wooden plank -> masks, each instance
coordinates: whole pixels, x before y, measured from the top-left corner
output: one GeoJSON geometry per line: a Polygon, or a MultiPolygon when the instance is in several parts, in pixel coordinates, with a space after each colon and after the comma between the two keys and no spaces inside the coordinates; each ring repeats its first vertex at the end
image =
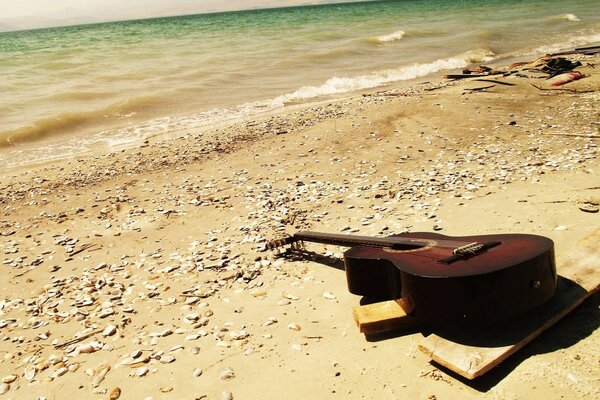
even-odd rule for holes
{"type": "Polygon", "coordinates": [[[412,317],[408,316],[399,303],[395,300],[392,300],[354,307],[353,311],[353,316],[360,331],[366,335],[371,335],[400,330],[413,328],[416,324],[416,320],[412,317]]]}
{"type": "Polygon", "coordinates": [[[558,262],[559,281],[556,295],[550,300],[531,312],[489,329],[475,332],[437,332],[428,336],[419,344],[418,348],[437,363],[469,379],[473,379],[486,373],[530,342],[578,306],[587,298],[600,289],[600,276],[597,269],[600,265],[600,228],[582,240],[577,247],[563,255],[558,262]]]}

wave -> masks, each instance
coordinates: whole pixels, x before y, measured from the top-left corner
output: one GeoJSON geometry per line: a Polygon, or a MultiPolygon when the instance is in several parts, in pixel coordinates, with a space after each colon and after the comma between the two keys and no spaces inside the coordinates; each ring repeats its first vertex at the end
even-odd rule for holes
{"type": "Polygon", "coordinates": [[[579,22],[581,21],[579,17],[574,14],[570,13],[568,13],[560,16],[560,18],[566,20],[575,22],[579,22]]]}
{"type": "Polygon", "coordinates": [[[440,71],[461,68],[465,67],[473,63],[492,61],[496,55],[489,50],[479,49],[466,52],[460,55],[427,63],[416,64],[409,66],[405,66],[395,69],[381,71],[366,75],[362,75],[353,77],[334,77],[329,79],[322,86],[305,86],[289,94],[281,96],[273,101],[277,103],[286,104],[296,101],[306,100],[322,96],[338,94],[373,88],[387,84],[399,81],[409,80],[421,77],[440,71]]]}
{"type": "Polygon", "coordinates": [[[583,47],[587,45],[594,44],[600,42],[600,34],[592,34],[590,35],[584,35],[571,37],[570,39],[565,41],[559,42],[553,44],[540,46],[530,50],[515,54],[515,56],[528,56],[542,54],[549,54],[558,52],[578,47],[583,47]]]}
{"type": "Polygon", "coordinates": [[[404,38],[406,34],[406,32],[402,30],[399,30],[392,33],[375,37],[371,40],[374,42],[380,44],[385,44],[394,42],[400,40],[404,38]]]}
{"type": "Polygon", "coordinates": [[[130,118],[143,111],[155,108],[163,102],[160,97],[154,96],[141,96],[141,97],[129,99],[110,106],[89,111],[78,111],[65,112],[48,117],[42,118],[27,125],[8,131],[0,132],[0,147],[8,147],[17,144],[41,140],[72,132],[78,129],[83,129],[87,127],[103,124],[119,119],[130,118]]]}

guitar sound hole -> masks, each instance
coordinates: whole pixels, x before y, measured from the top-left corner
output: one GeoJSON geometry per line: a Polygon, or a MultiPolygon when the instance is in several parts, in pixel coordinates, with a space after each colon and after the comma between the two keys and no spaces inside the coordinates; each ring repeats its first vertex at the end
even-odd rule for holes
{"type": "Polygon", "coordinates": [[[410,251],[417,250],[423,247],[425,247],[425,245],[417,244],[396,244],[391,247],[391,250],[400,251],[410,251]]]}

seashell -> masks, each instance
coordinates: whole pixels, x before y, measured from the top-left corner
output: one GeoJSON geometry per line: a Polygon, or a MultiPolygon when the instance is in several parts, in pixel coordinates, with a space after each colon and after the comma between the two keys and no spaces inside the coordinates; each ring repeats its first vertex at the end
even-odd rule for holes
{"type": "Polygon", "coordinates": [[[72,364],[71,364],[67,367],[70,373],[71,372],[75,372],[79,369],[80,365],[79,363],[74,363],[72,364]]]}
{"type": "Polygon", "coordinates": [[[121,389],[118,387],[114,387],[116,388],[112,389],[109,395],[109,400],[118,400],[121,394],[121,389]]]}
{"type": "Polygon", "coordinates": [[[141,356],[142,354],[142,350],[138,349],[137,349],[131,354],[131,358],[135,359],[141,356]]]}
{"type": "Polygon", "coordinates": [[[36,368],[33,366],[30,365],[26,367],[25,368],[23,377],[28,381],[32,381],[34,378],[36,374],[36,368]]]}
{"type": "Polygon", "coordinates": [[[90,377],[95,375],[96,373],[96,371],[92,368],[87,368],[84,372],[86,375],[90,376],[90,377]]]}
{"type": "Polygon", "coordinates": [[[176,359],[175,357],[168,355],[160,357],[160,361],[161,363],[166,364],[174,362],[176,359]]]}
{"type": "Polygon", "coordinates": [[[332,300],[336,299],[336,296],[332,293],[328,291],[327,291],[323,293],[323,297],[329,300],[332,300]]]}
{"type": "Polygon", "coordinates": [[[185,304],[187,305],[191,305],[197,303],[200,299],[199,297],[191,296],[192,297],[187,297],[184,303],[185,304]]]}
{"type": "Polygon", "coordinates": [[[173,387],[169,386],[165,386],[158,389],[163,393],[167,393],[173,391],[173,387]]]}
{"type": "Polygon", "coordinates": [[[10,385],[7,383],[3,383],[1,384],[0,385],[0,395],[7,393],[10,389],[10,385]]]}
{"type": "Polygon", "coordinates": [[[190,350],[189,350],[192,355],[196,355],[199,354],[200,350],[200,348],[196,346],[192,347],[191,346],[190,350]]]}
{"type": "Polygon", "coordinates": [[[234,340],[241,340],[246,338],[250,335],[249,334],[242,330],[240,331],[232,331],[229,333],[230,337],[234,340]]]}
{"type": "Polygon", "coordinates": [[[186,319],[189,321],[195,321],[199,319],[201,317],[198,314],[194,313],[190,313],[185,316],[185,320],[186,319]]]}
{"type": "Polygon", "coordinates": [[[197,368],[195,370],[194,368],[193,375],[194,377],[198,377],[202,375],[203,371],[201,370],[203,369],[197,368]]]}
{"type": "Polygon", "coordinates": [[[233,400],[233,395],[231,391],[227,391],[227,390],[222,392],[222,400],[233,400]]]}
{"type": "Polygon", "coordinates": [[[2,382],[8,384],[13,382],[18,378],[17,375],[12,374],[12,375],[5,376],[2,380],[2,382]]]}
{"type": "Polygon", "coordinates": [[[92,381],[92,386],[94,387],[98,387],[105,378],[105,376],[95,376],[92,381]]]}
{"type": "Polygon", "coordinates": [[[293,323],[289,323],[291,324],[288,324],[288,328],[292,330],[297,331],[301,330],[301,327],[297,324],[293,323]]]}
{"type": "Polygon", "coordinates": [[[136,374],[138,377],[142,377],[146,375],[149,371],[149,370],[147,367],[143,366],[138,368],[137,367],[136,374]]]}
{"type": "Polygon", "coordinates": [[[115,334],[117,330],[117,327],[114,325],[108,325],[104,330],[102,333],[102,334],[104,337],[111,336],[115,334]]]}
{"type": "Polygon", "coordinates": [[[220,374],[220,379],[223,380],[227,380],[231,379],[235,377],[235,375],[234,371],[230,368],[225,368],[227,369],[222,370],[220,374]]]}
{"type": "Polygon", "coordinates": [[[170,352],[174,352],[184,349],[184,346],[180,345],[176,345],[172,347],[169,351],[170,352]]]}
{"type": "Polygon", "coordinates": [[[300,298],[300,297],[290,294],[284,291],[283,293],[283,297],[290,300],[299,300],[300,298]]]}
{"type": "Polygon", "coordinates": [[[64,375],[68,370],[66,367],[60,367],[60,368],[54,371],[51,375],[52,378],[56,378],[64,375]]]}
{"type": "Polygon", "coordinates": [[[111,367],[107,365],[108,366],[104,366],[97,371],[92,381],[92,386],[95,387],[99,386],[100,384],[104,379],[107,373],[110,371],[111,367]]]}

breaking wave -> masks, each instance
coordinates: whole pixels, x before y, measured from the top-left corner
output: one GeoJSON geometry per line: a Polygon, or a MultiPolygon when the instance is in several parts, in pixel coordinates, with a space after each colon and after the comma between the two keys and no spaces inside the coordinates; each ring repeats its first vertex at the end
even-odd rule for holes
{"type": "Polygon", "coordinates": [[[329,79],[321,86],[305,86],[289,94],[278,97],[275,101],[282,104],[314,98],[322,96],[338,94],[373,88],[395,82],[414,79],[445,70],[463,68],[472,63],[485,62],[493,60],[495,55],[494,53],[488,50],[472,50],[464,53],[458,56],[444,59],[440,59],[429,63],[424,63],[371,73],[371,74],[352,77],[333,77],[329,79]]]}
{"type": "Polygon", "coordinates": [[[561,18],[562,19],[575,22],[579,22],[581,21],[579,17],[574,14],[570,13],[569,13],[562,15],[561,18]]]}
{"type": "Polygon", "coordinates": [[[527,56],[541,54],[549,54],[558,52],[569,49],[578,47],[582,47],[600,42],[600,34],[593,34],[591,35],[586,35],[576,36],[572,37],[565,41],[563,41],[549,45],[545,45],[537,47],[529,51],[525,51],[521,53],[516,53],[515,56],[527,56]]]}
{"type": "Polygon", "coordinates": [[[3,132],[0,132],[0,148],[12,146],[16,144],[37,141],[72,132],[79,129],[83,129],[87,127],[105,124],[111,121],[131,117],[145,110],[149,110],[153,109],[161,104],[161,98],[153,96],[142,96],[137,98],[133,98],[107,107],[86,111],[70,111],[39,119],[27,125],[3,132]]]}
{"type": "Polygon", "coordinates": [[[376,43],[382,44],[391,43],[400,40],[404,38],[406,34],[406,32],[401,30],[399,30],[392,33],[375,37],[373,40],[376,43]]]}

